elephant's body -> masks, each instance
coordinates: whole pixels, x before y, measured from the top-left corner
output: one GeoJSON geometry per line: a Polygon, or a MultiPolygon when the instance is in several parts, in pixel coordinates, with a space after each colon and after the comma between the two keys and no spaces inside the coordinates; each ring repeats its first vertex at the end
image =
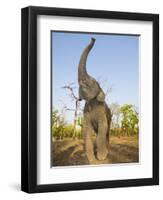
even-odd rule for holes
{"type": "Polygon", "coordinates": [[[96,159],[96,157],[100,160],[104,160],[107,156],[108,155],[109,141],[109,134],[111,119],[111,115],[110,110],[105,102],[105,95],[102,89],[97,81],[87,73],[86,66],[86,62],[88,54],[92,48],[95,42],[95,38],[92,38],[90,43],[84,50],[81,56],[78,69],[78,73],[79,93],[79,98],[80,100],[84,99],[86,101],[84,111],[84,118],[83,127],[82,131],[84,136],[85,142],[85,148],[87,157],[90,163],[93,163],[96,159]],[[93,134],[94,131],[96,134],[96,145],[93,144],[91,135],[93,134]],[[95,154],[96,151],[96,155],[95,154]]]}
{"type": "MultiPolygon", "coordinates": [[[[105,123],[105,122],[110,124],[111,118],[111,114],[110,110],[106,104],[105,102],[100,102],[95,99],[94,99],[90,101],[85,103],[84,112],[84,114],[86,117],[88,113],[87,121],[88,119],[91,124],[93,128],[96,133],[98,132],[98,123],[101,121],[105,123]]],[[[109,132],[108,130],[107,132],[109,132]]]]}
{"type": "Polygon", "coordinates": [[[109,146],[109,134],[111,118],[111,114],[110,110],[106,104],[105,102],[100,102],[95,99],[85,103],[84,112],[84,118],[83,133],[85,140],[85,146],[86,154],[90,163],[94,162],[96,160],[96,156],[99,160],[104,160],[108,154],[109,146]],[[95,133],[96,135],[96,142],[95,146],[93,145],[92,140],[92,134],[95,133]],[[95,152],[97,153],[95,158],[95,152]]]}

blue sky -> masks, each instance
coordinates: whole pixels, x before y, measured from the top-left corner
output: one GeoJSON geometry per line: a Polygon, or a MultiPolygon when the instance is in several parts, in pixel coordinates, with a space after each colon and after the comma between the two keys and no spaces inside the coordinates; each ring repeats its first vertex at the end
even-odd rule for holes
{"type": "MultiPolygon", "coordinates": [[[[139,107],[139,64],[139,36],[123,35],[97,34],[93,34],[61,32],[53,32],[52,35],[52,106],[60,111],[63,107],[65,105],[70,108],[74,108],[74,104],[68,94],[68,90],[63,89],[62,86],[73,82],[76,87],[75,92],[78,96],[78,84],[77,80],[78,70],[78,65],[81,54],[86,46],[90,41],[91,37],[97,38],[94,46],[89,54],[87,61],[87,70],[89,74],[95,78],[100,81],[101,86],[105,92],[108,88],[112,87],[112,91],[109,95],[106,102],[110,104],[115,102],[121,105],[126,103],[133,104],[137,107],[139,107]]],[[[66,115],[66,120],[70,123],[73,119],[73,112],[68,111],[64,114],[66,115]]]]}

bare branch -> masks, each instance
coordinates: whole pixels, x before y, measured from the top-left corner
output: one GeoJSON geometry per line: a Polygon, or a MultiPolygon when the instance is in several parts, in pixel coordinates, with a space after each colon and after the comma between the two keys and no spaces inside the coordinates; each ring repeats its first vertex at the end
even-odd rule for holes
{"type": "Polygon", "coordinates": [[[67,108],[66,110],[69,111],[73,111],[74,113],[75,109],[73,109],[67,108]]]}
{"type": "Polygon", "coordinates": [[[75,95],[73,88],[74,89],[71,85],[73,84],[71,83],[68,85],[66,85],[61,88],[66,89],[68,89],[70,92],[71,97],[77,101],[80,99],[75,95]]]}
{"type": "Polygon", "coordinates": [[[108,96],[112,91],[112,86],[110,87],[106,90],[105,95],[108,96]]]}

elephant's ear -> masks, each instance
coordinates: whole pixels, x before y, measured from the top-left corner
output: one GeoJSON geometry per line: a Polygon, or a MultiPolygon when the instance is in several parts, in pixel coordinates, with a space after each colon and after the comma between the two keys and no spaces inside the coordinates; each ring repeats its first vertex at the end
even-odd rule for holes
{"type": "Polygon", "coordinates": [[[105,95],[103,91],[101,90],[97,96],[98,97],[96,97],[98,101],[103,102],[105,101],[105,95]]]}

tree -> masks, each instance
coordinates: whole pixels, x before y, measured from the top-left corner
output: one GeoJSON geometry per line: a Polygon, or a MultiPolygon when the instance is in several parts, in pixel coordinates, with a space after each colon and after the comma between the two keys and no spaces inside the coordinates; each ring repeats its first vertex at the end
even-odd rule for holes
{"type": "Polygon", "coordinates": [[[61,114],[59,114],[58,110],[54,109],[52,113],[52,132],[54,137],[61,139],[63,138],[64,128],[66,124],[64,118],[61,114]]]}
{"type": "Polygon", "coordinates": [[[60,117],[58,113],[58,112],[59,111],[54,109],[52,112],[52,126],[58,126],[59,121],[60,117]]]}
{"type": "Polygon", "coordinates": [[[112,122],[111,125],[112,128],[119,128],[120,126],[120,105],[117,103],[113,103],[108,107],[110,107],[111,113],[112,122]]]}
{"type": "Polygon", "coordinates": [[[76,129],[78,117],[78,111],[80,107],[79,98],[78,99],[77,95],[75,95],[74,89],[72,85],[74,84],[72,83],[69,84],[64,86],[61,88],[68,89],[70,93],[70,97],[71,97],[74,102],[75,100],[75,108],[67,108],[68,111],[73,111],[74,113],[74,130],[73,137],[75,140],[76,136],[76,129]]]}
{"type": "Polygon", "coordinates": [[[127,135],[131,135],[137,133],[138,133],[138,122],[139,124],[138,114],[135,110],[133,105],[128,104],[124,104],[120,109],[120,113],[122,114],[122,118],[121,125],[122,129],[124,130],[127,135]]]}

